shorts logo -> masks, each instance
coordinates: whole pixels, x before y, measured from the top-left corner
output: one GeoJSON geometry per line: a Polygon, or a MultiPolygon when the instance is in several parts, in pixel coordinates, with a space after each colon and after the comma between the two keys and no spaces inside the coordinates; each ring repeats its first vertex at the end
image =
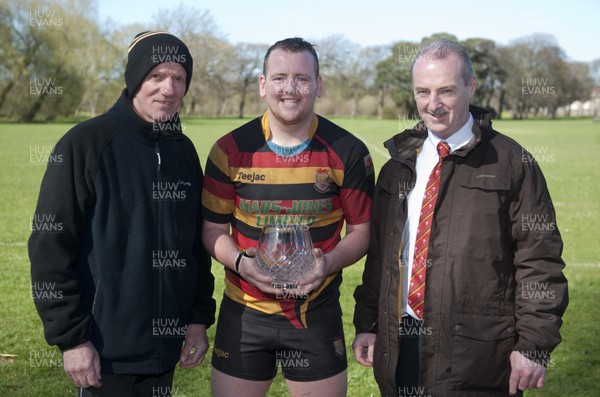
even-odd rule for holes
{"type": "Polygon", "coordinates": [[[333,341],[335,352],[338,357],[343,358],[345,355],[344,344],[342,339],[340,336],[336,336],[333,341]]]}
{"type": "Polygon", "coordinates": [[[321,193],[326,193],[329,189],[329,169],[317,169],[316,172],[317,172],[315,178],[315,185],[314,185],[316,190],[321,193]]]}
{"type": "Polygon", "coordinates": [[[223,358],[228,359],[230,355],[230,353],[221,349],[217,347],[216,346],[213,350],[213,354],[219,358],[223,358]]]}

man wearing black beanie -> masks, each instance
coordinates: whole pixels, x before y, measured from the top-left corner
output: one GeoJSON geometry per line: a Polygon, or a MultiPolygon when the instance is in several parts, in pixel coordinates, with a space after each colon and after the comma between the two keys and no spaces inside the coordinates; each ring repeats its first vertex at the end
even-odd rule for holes
{"type": "Polygon", "coordinates": [[[153,68],[162,63],[172,62],[182,65],[186,73],[186,94],[189,87],[193,70],[193,60],[186,45],[178,38],[164,31],[157,30],[140,33],[135,38],[128,50],[128,60],[124,76],[129,97],[133,97],[148,74],[153,68]]]}
{"type": "Polygon", "coordinates": [[[188,369],[201,364],[208,347],[207,328],[214,323],[215,302],[212,296],[214,285],[210,259],[201,242],[201,195],[203,173],[194,145],[182,132],[178,112],[191,81],[193,61],[187,46],[178,38],[164,31],[148,31],[137,35],[129,48],[125,79],[126,86],[116,104],[106,113],[77,125],[64,135],[57,144],[50,160],[42,183],[29,241],[29,251],[34,302],[42,321],[47,342],[62,350],[65,373],[78,388],[80,396],[137,396],[170,395],[175,365],[188,369]]]}

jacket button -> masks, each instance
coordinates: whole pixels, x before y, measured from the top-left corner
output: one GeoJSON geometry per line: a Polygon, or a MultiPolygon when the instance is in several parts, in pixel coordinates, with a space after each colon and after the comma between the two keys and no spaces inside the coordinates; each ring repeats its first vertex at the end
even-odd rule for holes
{"type": "Polygon", "coordinates": [[[514,333],[514,327],[510,326],[507,330],[510,335],[513,335],[514,333]]]}
{"type": "Polygon", "coordinates": [[[462,332],[462,326],[459,324],[458,324],[454,326],[454,330],[457,332],[462,332]]]}

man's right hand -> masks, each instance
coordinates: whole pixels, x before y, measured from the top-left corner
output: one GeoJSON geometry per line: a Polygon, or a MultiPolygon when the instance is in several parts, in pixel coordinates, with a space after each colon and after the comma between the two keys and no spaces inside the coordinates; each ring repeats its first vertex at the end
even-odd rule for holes
{"type": "Polygon", "coordinates": [[[244,256],[241,261],[239,267],[239,274],[248,282],[263,292],[270,294],[277,294],[278,290],[272,287],[271,283],[272,281],[272,277],[266,275],[261,272],[255,262],[256,260],[254,257],[257,252],[256,248],[252,247],[246,250],[246,253],[252,257],[248,257],[244,256]]]}
{"type": "Polygon", "coordinates": [[[63,356],[64,370],[68,377],[76,386],[85,388],[94,387],[96,388],[101,387],[101,368],[99,355],[92,343],[88,341],[71,349],[63,351],[63,356]]]}
{"type": "Polygon", "coordinates": [[[352,348],[357,361],[360,364],[367,367],[372,367],[373,363],[373,356],[376,337],[376,334],[372,333],[360,333],[356,335],[356,336],[352,344],[352,348]]]}

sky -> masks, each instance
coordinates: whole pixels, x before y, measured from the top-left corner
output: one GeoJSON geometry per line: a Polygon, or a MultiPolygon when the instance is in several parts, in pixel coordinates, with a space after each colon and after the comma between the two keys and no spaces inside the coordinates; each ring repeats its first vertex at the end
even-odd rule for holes
{"type": "Polygon", "coordinates": [[[513,40],[536,33],[547,33],[553,35],[569,60],[587,62],[600,58],[600,22],[600,3],[596,0],[505,0],[501,1],[469,0],[350,0],[338,1],[316,0],[277,1],[269,0],[246,1],[240,0],[184,0],[169,2],[165,0],[96,0],[97,12],[101,23],[108,18],[116,24],[148,23],[155,19],[158,9],[170,9],[181,3],[202,10],[209,10],[224,37],[231,43],[245,42],[270,44],[287,37],[298,36],[314,41],[335,34],[340,34],[361,46],[384,45],[399,41],[420,42],[422,38],[435,33],[444,32],[453,34],[460,40],[476,37],[490,39],[502,45],[508,44],[513,40]]]}

